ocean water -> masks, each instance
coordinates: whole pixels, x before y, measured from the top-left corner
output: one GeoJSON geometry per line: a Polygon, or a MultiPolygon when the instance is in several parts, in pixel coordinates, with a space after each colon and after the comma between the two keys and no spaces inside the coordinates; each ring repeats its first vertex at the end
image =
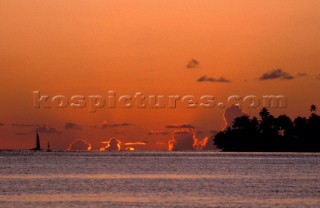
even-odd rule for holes
{"type": "Polygon", "coordinates": [[[320,153],[231,153],[209,152],[62,152],[0,151],[0,207],[66,207],[70,208],[95,207],[225,207],[320,207],[320,153]]]}

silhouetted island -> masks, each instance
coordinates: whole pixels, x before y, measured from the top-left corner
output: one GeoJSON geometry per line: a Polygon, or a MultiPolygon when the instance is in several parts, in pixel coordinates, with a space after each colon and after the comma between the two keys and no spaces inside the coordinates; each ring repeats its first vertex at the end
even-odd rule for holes
{"type": "Polygon", "coordinates": [[[236,151],[279,152],[320,152],[320,116],[316,114],[317,107],[313,104],[310,108],[311,114],[309,118],[301,117],[296,117],[293,122],[287,115],[281,115],[276,118],[265,108],[262,109],[259,114],[260,118],[255,117],[251,118],[247,116],[242,116],[235,119],[232,126],[222,131],[219,131],[214,138],[214,144],[223,151],[236,151]]]}

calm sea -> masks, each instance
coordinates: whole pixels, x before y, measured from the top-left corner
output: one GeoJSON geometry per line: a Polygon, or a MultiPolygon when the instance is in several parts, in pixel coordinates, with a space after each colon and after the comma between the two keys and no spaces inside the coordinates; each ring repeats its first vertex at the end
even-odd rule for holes
{"type": "Polygon", "coordinates": [[[209,152],[33,152],[25,151],[15,152],[1,151],[0,156],[0,207],[69,207],[162,207],[300,207],[320,207],[320,154],[316,153],[231,153],[209,152]]]}

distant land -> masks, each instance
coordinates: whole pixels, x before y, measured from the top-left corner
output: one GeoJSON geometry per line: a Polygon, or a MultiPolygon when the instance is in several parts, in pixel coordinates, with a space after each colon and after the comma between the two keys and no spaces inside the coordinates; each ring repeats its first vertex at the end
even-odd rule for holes
{"type": "Polygon", "coordinates": [[[251,118],[248,116],[243,116],[235,118],[232,127],[230,127],[218,132],[214,137],[214,144],[223,151],[261,152],[320,152],[320,116],[316,114],[317,107],[312,104],[310,108],[311,114],[309,118],[301,117],[296,117],[292,122],[291,118],[284,114],[277,117],[277,118],[270,114],[266,108],[262,109],[259,114],[260,118],[255,117],[251,118]]]}

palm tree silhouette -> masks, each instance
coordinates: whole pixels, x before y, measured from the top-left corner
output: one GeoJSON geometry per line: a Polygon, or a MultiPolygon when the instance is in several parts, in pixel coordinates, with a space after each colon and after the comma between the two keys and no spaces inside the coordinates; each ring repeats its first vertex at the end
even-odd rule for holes
{"type": "Polygon", "coordinates": [[[224,130],[218,132],[214,138],[214,144],[223,151],[265,151],[306,152],[320,152],[320,116],[315,113],[318,108],[312,104],[310,108],[311,114],[309,118],[303,117],[297,117],[293,120],[288,116],[284,114],[277,117],[275,117],[265,108],[261,109],[260,114],[260,119],[254,117],[252,118],[245,116],[235,118],[233,125],[224,130]]]}
{"type": "Polygon", "coordinates": [[[269,111],[265,108],[262,108],[262,109],[259,114],[261,119],[264,120],[266,120],[270,115],[269,111]]]}
{"type": "Polygon", "coordinates": [[[311,114],[312,113],[317,111],[317,109],[316,105],[312,104],[314,105],[311,105],[309,111],[310,109],[311,114]]]}

